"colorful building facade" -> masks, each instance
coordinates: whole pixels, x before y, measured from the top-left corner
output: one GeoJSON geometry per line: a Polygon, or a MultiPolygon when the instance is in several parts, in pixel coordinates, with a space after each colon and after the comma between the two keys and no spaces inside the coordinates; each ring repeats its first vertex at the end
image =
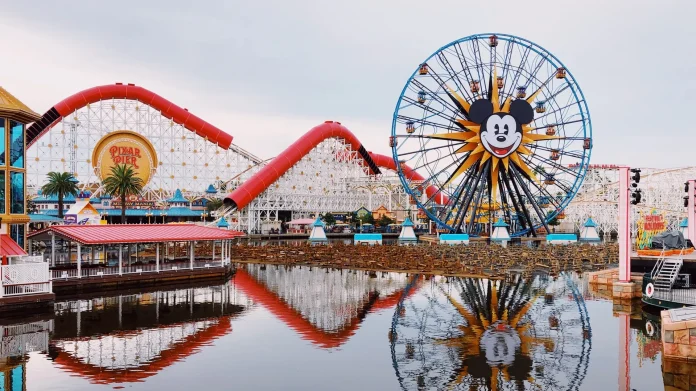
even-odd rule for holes
{"type": "Polygon", "coordinates": [[[0,234],[6,235],[22,247],[24,247],[26,232],[26,225],[29,221],[26,208],[26,189],[25,128],[26,124],[39,120],[40,116],[4,89],[0,87],[0,234]]]}

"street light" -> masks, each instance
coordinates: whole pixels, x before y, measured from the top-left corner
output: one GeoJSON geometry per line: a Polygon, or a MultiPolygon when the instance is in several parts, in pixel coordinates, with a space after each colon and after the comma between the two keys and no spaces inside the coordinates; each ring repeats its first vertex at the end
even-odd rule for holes
{"type": "Polygon", "coordinates": [[[205,222],[206,217],[210,214],[206,211],[203,211],[202,216],[204,224],[205,222]]]}
{"type": "Polygon", "coordinates": [[[161,214],[163,218],[163,222],[161,223],[166,224],[166,220],[167,212],[165,211],[161,213],[161,214]]]}
{"type": "Polygon", "coordinates": [[[153,216],[153,214],[151,210],[152,209],[148,209],[147,213],[146,211],[146,215],[148,218],[148,224],[152,223],[151,222],[151,216],[153,216]]]}

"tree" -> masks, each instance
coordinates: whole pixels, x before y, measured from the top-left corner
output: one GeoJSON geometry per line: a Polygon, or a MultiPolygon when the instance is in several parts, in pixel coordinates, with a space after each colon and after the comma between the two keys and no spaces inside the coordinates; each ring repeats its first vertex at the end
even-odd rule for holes
{"type": "Polygon", "coordinates": [[[371,213],[364,215],[362,218],[362,224],[370,224],[374,225],[375,223],[375,221],[373,215],[371,213]]]}
{"type": "MultiPolygon", "coordinates": [[[[557,218],[557,217],[554,216],[549,222],[548,220],[548,225],[555,226],[556,226],[560,225],[560,223],[557,218]]],[[[554,212],[555,214],[555,211],[548,211],[547,214],[546,218],[549,219],[554,212]]]]}
{"type": "Polygon", "coordinates": [[[38,209],[33,199],[27,199],[27,204],[26,209],[27,207],[27,213],[32,214],[38,213],[38,209]]]}
{"type": "Polygon", "coordinates": [[[380,219],[378,220],[378,224],[382,227],[386,227],[389,225],[394,223],[394,220],[390,218],[390,217],[386,215],[382,215],[380,219]]]}
{"type": "Polygon", "coordinates": [[[77,181],[71,173],[65,172],[49,172],[47,175],[48,179],[47,183],[43,185],[41,189],[44,196],[52,196],[56,195],[58,199],[58,217],[63,219],[63,213],[64,205],[63,200],[66,195],[76,196],[78,192],[77,181]]]}
{"type": "Polygon", "coordinates": [[[216,211],[222,207],[223,205],[223,200],[221,199],[211,199],[207,201],[206,206],[207,211],[212,212],[216,211]]]}
{"type": "Polygon", "coordinates": [[[137,174],[134,170],[132,165],[121,164],[111,167],[110,175],[103,179],[103,184],[107,193],[113,196],[119,196],[121,201],[121,219],[122,225],[126,220],[126,201],[128,196],[140,194],[144,186],[144,182],[137,174]]]}
{"type": "Polygon", "coordinates": [[[331,226],[333,226],[336,222],[336,220],[334,216],[329,212],[328,212],[322,216],[322,219],[326,225],[331,226]]]}

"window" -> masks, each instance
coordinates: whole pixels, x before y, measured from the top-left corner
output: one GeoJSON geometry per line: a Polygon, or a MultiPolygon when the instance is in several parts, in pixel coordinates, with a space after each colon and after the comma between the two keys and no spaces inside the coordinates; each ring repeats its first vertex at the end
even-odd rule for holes
{"type": "Polygon", "coordinates": [[[0,170],[0,214],[5,214],[6,212],[5,199],[6,201],[5,193],[6,173],[4,170],[0,170]]]}
{"type": "Polygon", "coordinates": [[[0,165],[5,165],[5,119],[0,117],[0,165]]]}
{"type": "Polygon", "coordinates": [[[14,121],[10,121],[10,165],[13,167],[24,168],[24,124],[14,121]]]}
{"type": "Polygon", "coordinates": [[[10,213],[19,214],[23,214],[25,209],[24,184],[24,173],[16,172],[10,172],[10,213]]]}
{"type": "Polygon", "coordinates": [[[10,236],[20,247],[24,248],[24,240],[25,228],[24,224],[11,224],[10,227],[10,236]]]}

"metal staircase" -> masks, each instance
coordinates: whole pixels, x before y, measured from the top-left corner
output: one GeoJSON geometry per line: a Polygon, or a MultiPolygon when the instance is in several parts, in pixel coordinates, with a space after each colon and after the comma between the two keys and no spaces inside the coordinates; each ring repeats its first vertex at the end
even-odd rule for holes
{"type": "Polygon", "coordinates": [[[671,289],[678,276],[680,270],[683,264],[683,258],[671,258],[661,257],[656,263],[651,273],[655,288],[667,290],[671,289]]]}

